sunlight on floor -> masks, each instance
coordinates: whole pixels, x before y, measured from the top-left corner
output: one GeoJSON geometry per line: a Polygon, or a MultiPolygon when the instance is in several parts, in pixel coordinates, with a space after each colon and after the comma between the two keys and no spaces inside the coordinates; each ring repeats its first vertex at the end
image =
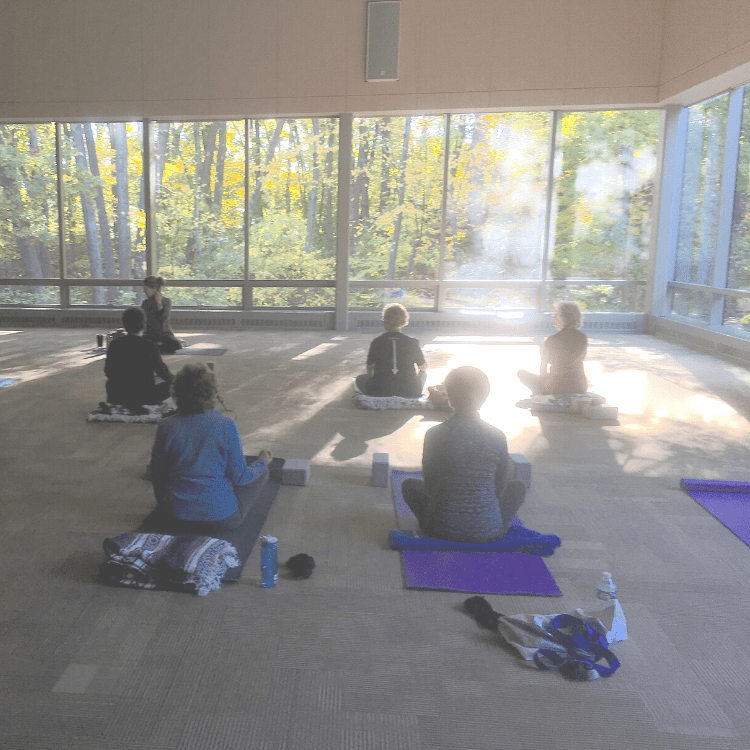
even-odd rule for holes
{"type": "Polygon", "coordinates": [[[736,428],[747,428],[747,421],[730,406],[717,398],[696,393],[664,378],[642,370],[624,370],[613,372],[599,370],[595,377],[595,390],[607,398],[607,402],[618,407],[620,414],[638,415],[660,419],[673,419],[736,428]]]}

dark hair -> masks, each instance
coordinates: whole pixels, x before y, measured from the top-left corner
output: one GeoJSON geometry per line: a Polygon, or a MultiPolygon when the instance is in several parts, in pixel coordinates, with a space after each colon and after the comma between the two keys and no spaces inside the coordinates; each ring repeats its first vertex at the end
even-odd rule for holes
{"type": "Polygon", "coordinates": [[[143,285],[151,289],[155,289],[159,290],[163,287],[165,282],[163,277],[159,276],[149,275],[142,281],[143,285]]]}
{"type": "Polygon", "coordinates": [[[215,406],[217,394],[217,384],[214,372],[209,369],[205,364],[187,364],[177,373],[172,384],[172,394],[176,402],[178,410],[183,414],[198,414],[212,410],[215,406]]]}
{"type": "Polygon", "coordinates": [[[478,410],[487,398],[490,391],[490,384],[489,379],[483,371],[477,368],[469,366],[461,366],[448,373],[444,382],[447,394],[452,405],[456,411],[478,410]]]}
{"type": "Polygon", "coordinates": [[[122,321],[124,329],[130,334],[134,334],[139,332],[145,327],[145,314],[142,308],[138,307],[129,307],[122,313],[122,321]]]}

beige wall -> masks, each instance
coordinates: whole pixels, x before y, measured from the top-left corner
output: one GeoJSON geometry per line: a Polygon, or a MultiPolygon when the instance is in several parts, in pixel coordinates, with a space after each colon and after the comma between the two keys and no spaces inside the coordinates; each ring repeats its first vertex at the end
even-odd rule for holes
{"type": "Polygon", "coordinates": [[[660,81],[660,100],[688,104],[750,81],[750,2],[746,0],[665,0],[663,50],[660,81]]]}
{"type": "Polygon", "coordinates": [[[475,110],[527,108],[650,105],[750,61],[750,15],[746,0],[523,0],[402,0],[400,81],[367,84],[364,80],[366,0],[0,0],[0,117],[7,119],[46,118],[205,118],[350,112],[475,110]]]}

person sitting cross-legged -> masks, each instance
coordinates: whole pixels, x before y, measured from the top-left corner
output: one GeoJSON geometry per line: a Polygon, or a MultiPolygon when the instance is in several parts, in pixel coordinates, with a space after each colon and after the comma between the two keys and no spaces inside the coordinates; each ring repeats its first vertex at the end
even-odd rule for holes
{"type": "Polygon", "coordinates": [[[423,533],[430,537],[460,542],[485,543],[502,539],[508,531],[511,521],[524,501],[526,488],[521,481],[506,481],[509,460],[506,438],[502,431],[482,420],[477,412],[489,395],[490,384],[486,374],[477,368],[465,366],[452,370],[445,379],[445,387],[454,413],[449,419],[427,431],[424,440],[422,465],[423,479],[405,479],[402,485],[403,498],[415,515],[423,533]]]}
{"type": "Polygon", "coordinates": [[[258,459],[249,466],[246,461],[237,425],[232,419],[214,410],[217,397],[217,385],[215,374],[206,365],[188,364],[178,372],[173,382],[173,395],[179,413],[161,420],[158,427],[151,455],[150,474],[162,526],[167,526],[171,533],[187,533],[207,535],[228,531],[240,526],[253,507],[268,479],[268,465],[272,459],[271,453],[264,449],[259,452],[258,459]]]}
{"type": "Polygon", "coordinates": [[[546,338],[540,349],[541,362],[539,375],[520,369],[517,374],[522,383],[530,389],[533,395],[550,395],[586,393],[588,386],[583,364],[587,353],[588,337],[580,330],[582,323],[581,309],[575,301],[557,301],[552,321],[558,332],[546,338]]]}
{"type": "Polygon", "coordinates": [[[409,314],[405,307],[398,303],[392,303],[383,308],[382,323],[386,331],[371,342],[367,359],[367,373],[356,377],[357,388],[365,395],[380,397],[396,396],[406,398],[420,398],[426,379],[426,361],[417,340],[404,334],[401,329],[409,323],[409,314]]]}
{"type": "Polygon", "coordinates": [[[123,312],[122,322],[127,334],[114,339],[108,347],[104,370],[106,377],[107,403],[123,406],[134,411],[140,411],[144,405],[159,404],[167,399],[173,376],[161,357],[156,344],[142,337],[141,333],[145,324],[145,315],[142,309],[137,307],[130,307],[123,312]],[[157,375],[162,381],[156,382],[157,375]]]}

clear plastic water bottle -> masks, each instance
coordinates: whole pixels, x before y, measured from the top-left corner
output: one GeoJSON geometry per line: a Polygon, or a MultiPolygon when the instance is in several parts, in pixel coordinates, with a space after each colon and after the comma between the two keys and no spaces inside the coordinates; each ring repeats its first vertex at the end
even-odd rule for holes
{"type": "Polygon", "coordinates": [[[597,586],[596,593],[596,599],[606,602],[609,602],[617,599],[617,589],[610,572],[603,572],[602,577],[597,586]]]}
{"type": "Polygon", "coordinates": [[[261,542],[261,586],[267,588],[274,587],[277,583],[278,578],[277,565],[278,541],[276,537],[268,535],[260,536],[261,542]]]}

